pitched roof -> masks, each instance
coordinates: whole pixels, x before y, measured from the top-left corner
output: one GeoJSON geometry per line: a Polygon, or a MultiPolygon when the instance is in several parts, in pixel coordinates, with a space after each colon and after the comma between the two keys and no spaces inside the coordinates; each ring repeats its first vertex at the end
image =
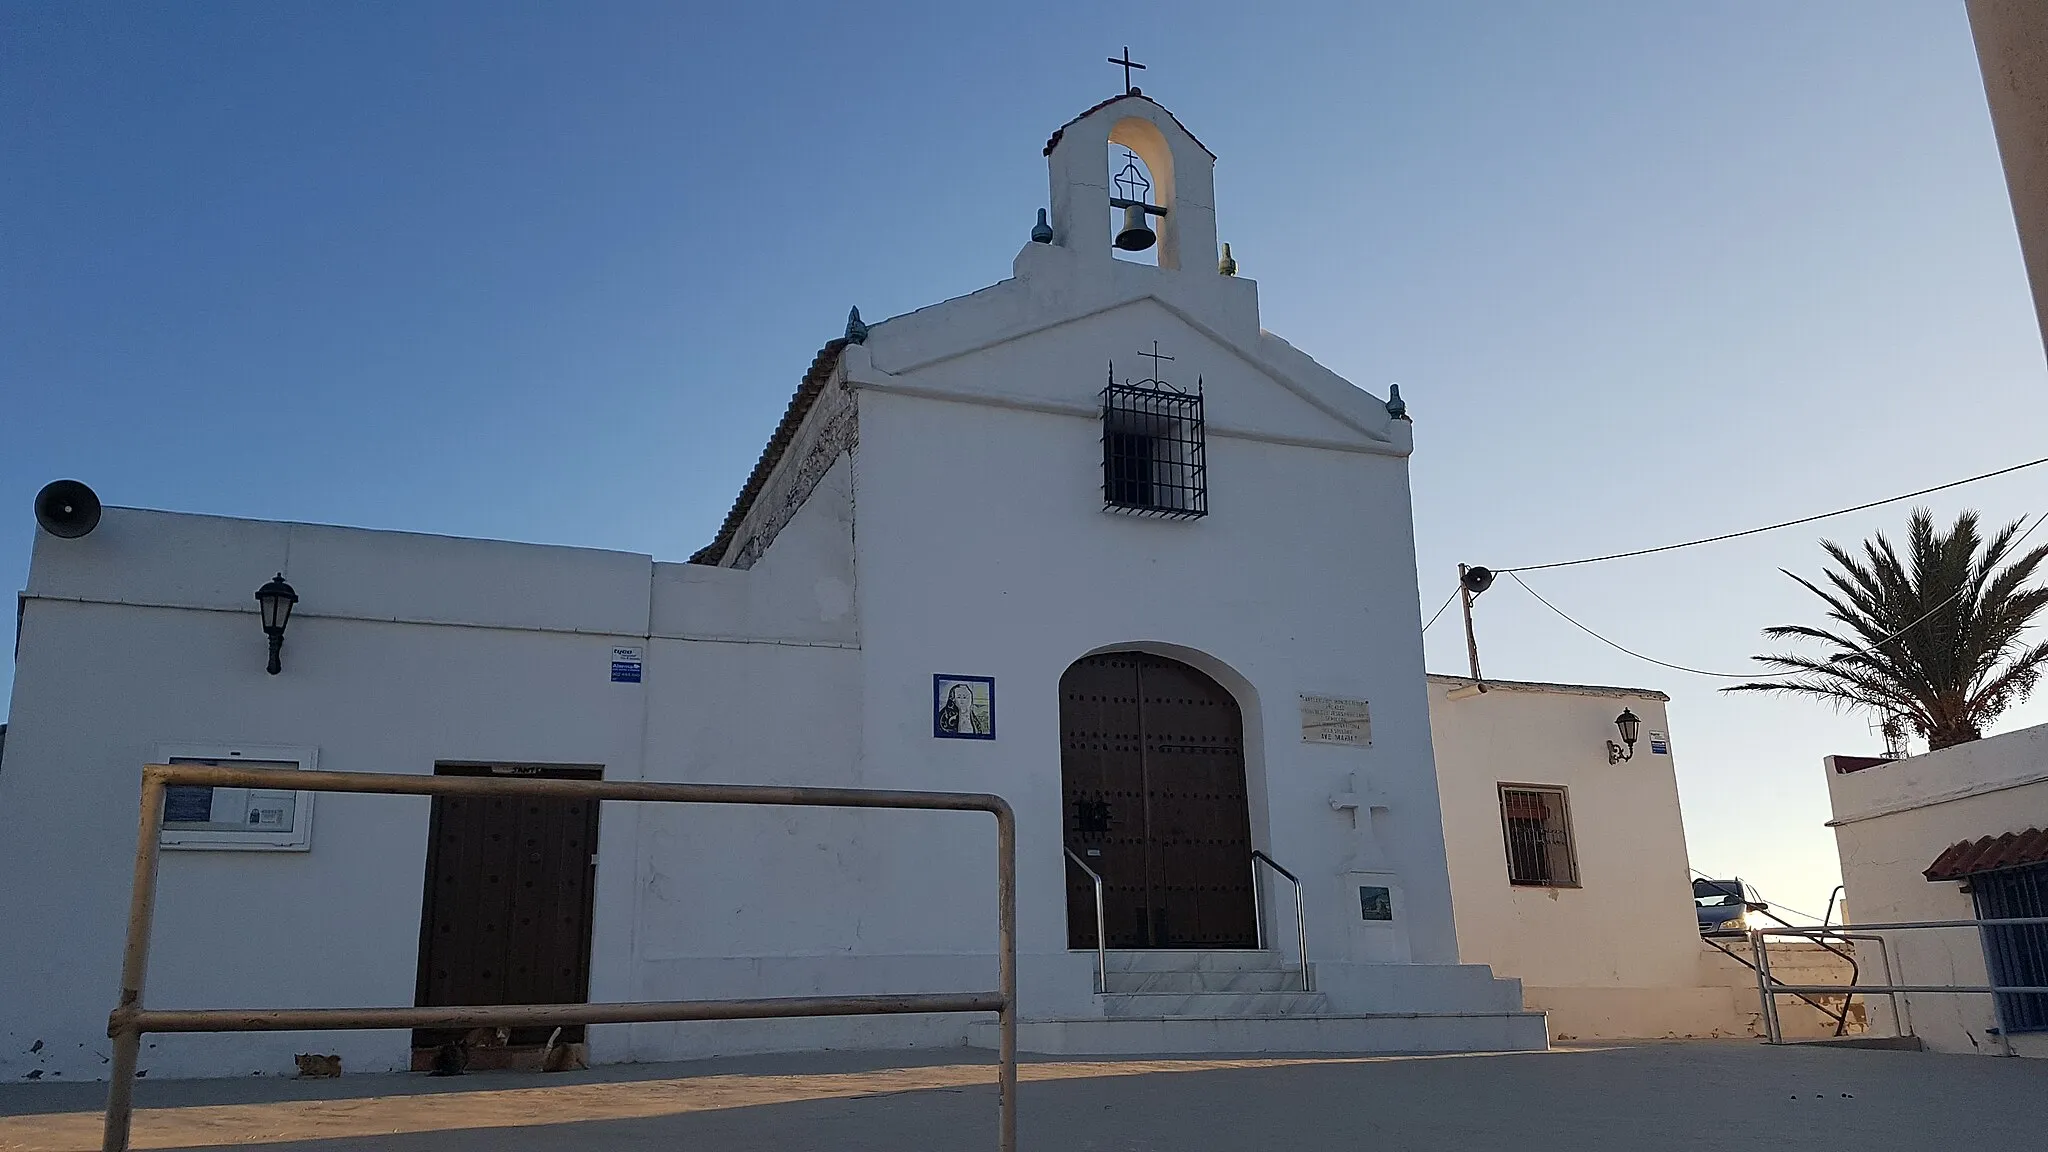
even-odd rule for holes
{"type": "Polygon", "coordinates": [[[1961,841],[1944,850],[1923,873],[1929,881],[1961,880],[1980,873],[2048,862],[2048,831],[2037,827],[2018,833],[2007,833],[1997,837],[1986,836],[1974,841],[1961,841]]]}
{"type": "Polygon", "coordinates": [[[785,452],[834,371],[848,340],[839,338],[828,342],[818,352],[721,525],[713,542],[691,556],[689,563],[718,566],[731,548],[736,531],[785,452]]]}
{"type": "Polygon", "coordinates": [[[1061,140],[1066,129],[1083,119],[1110,105],[1126,99],[1138,99],[1157,107],[1163,112],[1193,141],[1215,160],[1215,155],[1169,110],[1135,88],[1128,92],[1114,96],[1102,101],[1069,120],[1054,131],[1044,147],[1043,154],[1048,157],[1061,140]]]}

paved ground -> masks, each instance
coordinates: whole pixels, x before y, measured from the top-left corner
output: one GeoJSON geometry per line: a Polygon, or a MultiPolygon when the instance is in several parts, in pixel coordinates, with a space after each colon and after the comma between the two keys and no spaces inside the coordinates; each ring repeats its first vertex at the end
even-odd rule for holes
{"type": "MultiPolygon", "coordinates": [[[[2048,1062],[1884,1051],[1775,1048],[1736,1041],[1641,1044],[1517,1055],[1213,1060],[1039,1061],[1023,1068],[1021,1142],[1026,1152],[1306,1152],[1333,1149],[1520,1152],[1866,1146],[1890,1150],[2039,1147],[2048,1128],[2048,1062]]],[[[993,1070],[984,1053],[957,1050],[919,1053],[836,1053],[616,1068],[556,1075],[483,1074],[453,1079],[358,1075],[335,1081],[278,1080],[145,1082],[139,1086],[136,1148],[260,1147],[277,1152],[522,1152],[571,1148],[593,1152],[690,1149],[774,1150],[992,1149],[995,1129],[993,1070]]],[[[19,1152],[97,1150],[102,1086],[79,1084],[0,1085],[0,1149],[19,1152]]]]}

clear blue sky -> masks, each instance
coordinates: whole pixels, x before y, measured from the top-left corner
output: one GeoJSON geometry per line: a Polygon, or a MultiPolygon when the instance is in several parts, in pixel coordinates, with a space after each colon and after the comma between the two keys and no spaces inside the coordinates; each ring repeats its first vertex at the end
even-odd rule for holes
{"type": "MultiPolygon", "coordinates": [[[[1964,13],[1958,2],[1442,4],[979,5],[369,4],[6,5],[0,21],[0,578],[25,579],[35,489],[58,475],[87,479],[109,503],[625,549],[678,560],[707,541],[806,365],[854,303],[879,320],[1001,279],[1047,193],[1040,147],[1049,130],[1118,87],[1105,57],[1130,44],[1146,87],[1217,152],[1220,231],[1261,288],[1267,326],[1366,388],[1399,380],[1417,422],[1413,472],[1425,612],[1450,590],[1456,562],[1519,565],[1727,530],[1936,482],[2040,454],[2048,382],[1964,13]]],[[[1640,664],[1585,639],[1505,582],[1479,602],[1486,671],[1499,677],[1616,683],[1668,689],[1693,861],[1817,913],[1835,878],[1819,757],[1875,749],[1865,724],[1801,702],[1718,696],[1711,681],[1640,664]]],[[[1816,528],[1530,579],[1586,622],[1668,661],[1741,672],[1764,624],[1811,618],[1811,604],[1776,568],[1816,569],[1816,528]]],[[[2002,520],[2048,509],[2047,468],[1934,499],[2002,520]]],[[[1452,613],[1428,635],[1433,667],[1463,668],[1452,613]]],[[[1904,519],[1897,507],[1824,525],[1849,540],[1904,519]]],[[[2048,720],[2046,699],[2014,713],[2006,726],[2048,720]]]]}

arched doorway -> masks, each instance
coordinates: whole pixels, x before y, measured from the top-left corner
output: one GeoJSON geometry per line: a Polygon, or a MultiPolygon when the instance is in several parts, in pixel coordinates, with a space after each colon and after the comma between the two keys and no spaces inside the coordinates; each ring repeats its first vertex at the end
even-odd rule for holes
{"type": "MultiPolygon", "coordinates": [[[[1233,696],[1208,675],[1172,659],[1138,651],[1091,655],[1072,664],[1060,680],[1064,843],[1103,877],[1108,946],[1114,948],[1255,948],[1255,912],[1250,881],[1250,828],[1241,712],[1233,696]]],[[[1092,883],[1069,866],[1067,892],[1069,948],[1092,949],[1097,945],[1092,883]]]]}

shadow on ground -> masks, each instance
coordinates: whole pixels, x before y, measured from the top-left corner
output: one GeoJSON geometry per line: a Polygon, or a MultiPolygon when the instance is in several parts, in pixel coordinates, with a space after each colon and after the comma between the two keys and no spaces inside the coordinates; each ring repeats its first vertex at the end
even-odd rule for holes
{"type": "MultiPolygon", "coordinates": [[[[1877,1051],[1768,1048],[1751,1042],[1646,1044],[1525,1054],[1442,1057],[1034,1062],[1022,1070],[1020,1144],[1026,1150],[1149,1152],[1284,1152],[1355,1148],[1455,1152],[1500,1148],[1521,1152],[1834,1146],[1858,1141],[1897,1150],[2035,1146],[2048,1128],[2048,1062],[1877,1051]]],[[[823,1054],[608,1069],[567,1077],[475,1076],[452,1080],[379,1076],[328,1082],[260,1081],[145,1084],[136,1147],[369,1152],[706,1149],[773,1150],[993,1149],[995,1142],[994,1070],[982,1052],[823,1054]]],[[[16,1085],[1,1090],[0,1149],[51,1152],[98,1148],[96,1085],[16,1085]]]]}

